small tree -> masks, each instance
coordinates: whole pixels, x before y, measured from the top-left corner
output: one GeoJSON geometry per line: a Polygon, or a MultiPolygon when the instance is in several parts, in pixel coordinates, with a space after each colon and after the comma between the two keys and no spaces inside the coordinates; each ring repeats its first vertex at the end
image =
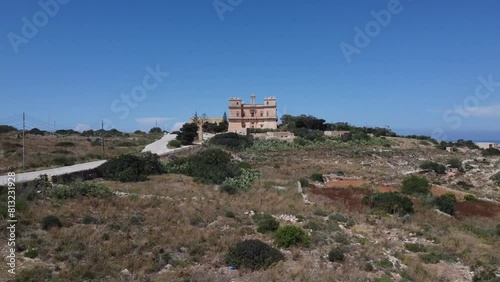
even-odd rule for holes
{"type": "Polygon", "coordinates": [[[149,133],[151,134],[155,134],[162,133],[162,129],[159,127],[154,127],[150,129],[149,133]]]}
{"type": "Polygon", "coordinates": [[[197,136],[198,126],[196,123],[185,123],[181,128],[179,133],[177,135],[176,139],[180,141],[183,145],[191,145],[197,136]]]}
{"type": "Polygon", "coordinates": [[[401,188],[401,192],[405,194],[416,195],[422,195],[429,194],[431,186],[428,180],[424,177],[420,177],[415,175],[411,175],[403,180],[401,188]]]}

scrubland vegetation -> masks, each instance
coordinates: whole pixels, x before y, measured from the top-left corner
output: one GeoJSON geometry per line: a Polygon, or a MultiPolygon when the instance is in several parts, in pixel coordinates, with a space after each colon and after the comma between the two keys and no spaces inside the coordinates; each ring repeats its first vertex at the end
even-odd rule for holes
{"type": "MultiPolygon", "coordinates": [[[[73,182],[71,177],[61,177],[62,183],[52,184],[42,180],[20,185],[18,201],[19,238],[18,251],[22,265],[17,276],[17,281],[29,281],[34,277],[39,281],[428,281],[498,281],[500,273],[500,217],[499,158],[493,156],[484,160],[481,151],[462,141],[455,152],[447,152],[430,139],[394,137],[381,130],[376,134],[357,129],[347,138],[329,138],[310,131],[306,132],[294,142],[256,140],[232,134],[221,135],[192,150],[161,158],[151,154],[118,156],[95,171],[97,179],[73,182]]],[[[296,129],[307,119],[294,119],[296,129]]],[[[7,189],[1,188],[0,197],[5,197],[7,189]]],[[[337,124],[335,128],[345,128],[348,124],[337,124]]]]}

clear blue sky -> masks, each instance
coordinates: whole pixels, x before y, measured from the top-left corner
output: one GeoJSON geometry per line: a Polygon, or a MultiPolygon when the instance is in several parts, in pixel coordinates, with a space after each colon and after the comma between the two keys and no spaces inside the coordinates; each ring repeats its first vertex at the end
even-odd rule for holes
{"type": "Polygon", "coordinates": [[[260,102],[265,96],[277,96],[279,114],[311,114],[331,122],[345,121],[360,126],[389,126],[400,133],[430,133],[440,127],[448,139],[462,138],[500,140],[500,30],[500,1],[458,1],[402,0],[398,3],[392,1],[298,0],[219,0],[216,11],[213,0],[152,1],[72,0],[65,4],[49,5],[52,14],[44,18],[43,9],[36,1],[10,1],[0,2],[0,92],[1,104],[0,121],[18,124],[18,114],[25,111],[31,126],[49,127],[55,120],[57,128],[98,128],[101,118],[119,130],[149,129],[157,121],[168,130],[178,123],[186,121],[195,111],[215,117],[226,111],[228,97],[242,97],[247,99],[253,91],[260,102]],[[132,108],[119,100],[122,94],[128,95],[142,86],[149,66],[170,74],[159,83],[148,79],[149,91],[132,108]],[[378,32],[373,28],[368,46],[355,44],[355,27],[365,30],[375,18],[370,11],[387,10],[391,17],[378,32]],[[340,46],[342,42],[358,49],[347,60],[340,46]],[[494,83],[488,87],[481,86],[480,76],[487,80],[490,75],[494,83]],[[33,34],[23,21],[23,16],[39,30],[33,34]],[[460,111],[459,105],[469,106],[460,111]]]}

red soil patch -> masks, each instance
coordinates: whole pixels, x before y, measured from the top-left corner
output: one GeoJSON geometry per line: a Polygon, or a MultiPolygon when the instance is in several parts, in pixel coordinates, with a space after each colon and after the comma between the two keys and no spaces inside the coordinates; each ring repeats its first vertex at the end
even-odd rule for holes
{"type": "Polygon", "coordinates": [[[364,180],[360,180],[342,179],[333,179],[335,180],[331,180],[326,183],[326,187],[331,188],[357,188],[362,187],[368,184],[368,182],[364,180]]]}
{"type": "Polygon", "coordinates": [[[433,195],[433,196],[437,197],[442,195],[450,193],[454,194],[458,202],[464,200],[464,196],[468,194],[460,191],[458,191],[445,187],[436,185],[432,185],[431,191],[433,195]]]}
{"type": "Polygon", "coordinates": [[[455,208],[455,215],[458,217],[471,216],[494,217],[500,217],[500,204],[484,201],[473,201],[469,202],[457,202],[455,208]]]}
{"type": "Polygon", "coordinates": [[[393,186],[381,186],[377,187],[377,192],[383,193],[390,192],[399,192],[399,189],[393,186]]]}
{"type": "Polygon", "coordinates": [[[355,189],[333,188],[314,188],[310,190],[313,194],[325,196],[337,203],[343,204],[348,211],[352,211],[354,210],[359,211],[363,210],[364,206],[361,202],[364,196],[372,194],[371,192],[365,189],[355,189]]]}

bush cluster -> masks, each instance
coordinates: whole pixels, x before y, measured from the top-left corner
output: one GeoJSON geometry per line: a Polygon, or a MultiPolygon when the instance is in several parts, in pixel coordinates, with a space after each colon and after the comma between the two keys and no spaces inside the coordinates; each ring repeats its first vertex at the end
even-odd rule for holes
{"type": "Polygon", "coordinates": [[[306,246],[310,244],[311,238],[306,234],[304,230],[299,227],[295,226],[288,225],[280,228],[275,232],[273,236],[275,241],[275,244],[280,247],[288,248],[292,246],[301,245],[306,246]]]}
{"type": "Polygon", "coordinates": [[[222,146],[229,150],[236,151],[240,151],[253,145],[253,139],[251,135],[246,136],[230,132],[232,133],[228,133],[218,134],[213,137],[209,140],[209,144],[222,146]]]}
{"type": "Polygon", "coordinates": [[[429,194],[431,186],[428,180],[424,177],[420,177],[415,175],[411,175],[411,176],[405,178],[402,183],[401,190],[402,193],[412,195],[424,195],[429,194]]]}
{"type": "Polygon", "coordinates": [[[328,260],[332,262],[343,262],[345,258],[345,254],[346,252],[345,248],[341,247],[338,247],[331,249],[329,253],[328,254],[328,260]]]}
{"type": "Polygon", "coordinates": [[[221,184],[228,178],[235,178],[241,175],[242,171],[237,164],[231,161],[231,155],[219,149],[207,149],[195,155],[177,159],[165,165],[165,171],[168,173],[179,173],[191,176],[205,183],[216,184],[221,184]]]}
{"type": "Polygon", "coordinates": [[[125,182],[137,182],[146,180],[149,175],[161,174],[164,171],[158,155],[147,152],[139,155],[123,155],[110,159],[96,169],[100,172],[104,179],[125,182]]]}
{"type": "Polygon", "coordinates": [[[173,148],[178,148],[182,146],[182,143],[178,140],[175,139],[168,142],[168,147],[173,148]]]}
{"type": "Polygon", "coordinates": [[[324,182],[323,175],[320,173],[316,173],[312,174],[310,178],[314,181],[323,183],[324,182]]]}
{"type": "Polygon", "coordinates": [[[442,195],[438,197],[436,197],[433,201],[434,205],[441,211],[448,214],[453,215],[455,211],[455,209],[456,199],[454,194],[449,193],[449,194],[442,195]]]}
{"type": "Polygon", "coordinates": [[[256,213],[252,218],[257,225],[258,226],[257,231],[260,233],[271,233],[279,229],[279,223],[272,215],[268,214],[260,214],[256,213]]]}
{"type": "Polygon", "coordinates": [[[54,197],[58,199],[63,199],[76,198],[82,196],[103,198],[108,197],[112,195],[112,191],[107,187],[103,185],[90,182],[74,181],[76,182],[71,183],[68,185],[57,185],[49,190],[49,196],[54,197]]]}
{"type": "Polygon", "coordinates": [[[375,193],[371,195],[364,197],[362,201],[365,204],[370,206],[371,208],[392,214],[398,214],[400,215],[411,214],[415,212],[413,204],[409,198],[402,195],[396,192],[389,192],[387,193],[375,193]]]}
{"type": "Polygon", "coordinates": [[[47,230],[53,227],[57,227],[58,228],[62,227],[62,224],[57,216],[53,215],[49,215],[42,218],[42,229],[47,230]]]}
{"type": "Polygon", "coordinates": [[[253,270],[260,269],[266,269],[284,258],[283,254],[278,250],[267,244],[258,240],[245,240],[231,247],[225,258],[228,264],[237,268],[248,268],[253,270]]]}
{"type": "Polygon", "coordinates": [[[489,156],[500,156],[500,150],[495,148],[487,148],[489,149],[485,149],[482,151],[482,155],[486,157],[489,156]]]}
{"type": "Polygon", "coordinates": [[[248,169],[241,169],[242,172],[240,176],[225,179],[221,186],[221,190],[230,194],[233,194],[240,191],[245,191],[249,189],[254,180],[258,178],[260,175],[260,173],[256,171],[246,170],[248,169]]]}

